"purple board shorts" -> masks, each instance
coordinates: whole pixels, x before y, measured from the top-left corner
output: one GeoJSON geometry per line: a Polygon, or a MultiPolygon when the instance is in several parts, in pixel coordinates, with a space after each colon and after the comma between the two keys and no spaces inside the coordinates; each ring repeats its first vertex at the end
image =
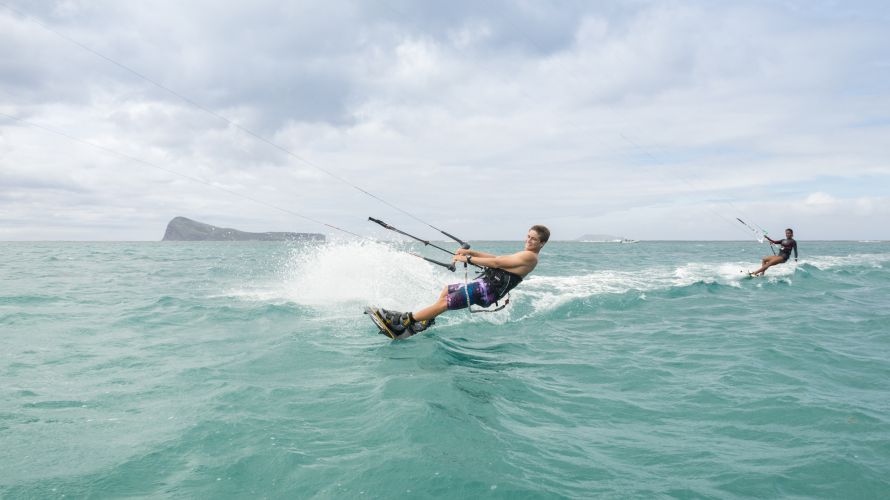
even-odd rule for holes
{"type": "Polygon", "coordinates": [[[446,299],[447,309],[451,310],[464,308],[468,307],[467,300],[467,294],[472,304],[483,307],[487,307],[496,302],[497,298],[495,292],[484,279],[480,278],[468,283],[468,294],[465,290],[465,283],[459,283],[448,285],[446,299]]]}

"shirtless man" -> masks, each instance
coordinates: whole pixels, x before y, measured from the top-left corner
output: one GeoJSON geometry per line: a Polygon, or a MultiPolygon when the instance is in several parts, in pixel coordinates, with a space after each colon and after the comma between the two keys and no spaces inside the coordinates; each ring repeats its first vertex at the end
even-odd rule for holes
{"type": "Polygon", "coordinates": [[[472,264],[485,268],[482,276],[468,283],[457,283],[445,286],[436,302],[414,313],[405,313],[397,316],[384,318],[397,332],[409,328],[416,333],[426,329],[438,315],[448,310],[468,308],[468,296],[470,304],[487,307],[498,301],[517,285],[537,266],[539,253],[549,239],[550,232],[545,226],[535,225],[529,229],[523,250],[513,254],[500,256],[469,249],[458,249],[453,258],[453,262],[472,264]]]}

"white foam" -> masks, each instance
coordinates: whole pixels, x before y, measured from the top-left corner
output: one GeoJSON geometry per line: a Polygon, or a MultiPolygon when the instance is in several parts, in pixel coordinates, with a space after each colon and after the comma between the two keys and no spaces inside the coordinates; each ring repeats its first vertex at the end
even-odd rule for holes
{"type": "MultiPolygon", "coordinates": [[[[678,267],[674,272],[673,286],[688,286],[698,282],[707,283],[714,283],[733,286],[740,286],[742,281],[748,278],[748,273],[759,268],[759,264],[748,261],[738,261],[726,263],[691,263],[678,267]]],[[[797,267],[797,263],[792,262],[769,268],[765,276],[769,278],[787,278],[793,275],[797,267]]]]}
{"type": "Polygon", "coordinates": [[[532,276],[523,281],[521,292],[516,292],[516,301],[529,300],[534,310],[539,312],[552,310],[573,301],[586,299],[593,296],[607,294],[620,294],[638,290],[640,300],[645,300],[645,291],[670,287],[670,270],[666,268],[656,270],[650,269],[639,271],[622,271],[602,270],[583,275],[555,277],[543,276],[532,276]]]}
{"type": "MultiPolygon", "coordinates": [[[[453,274],[411,255],[395,244],[353,241],[295,248],[276,282],[229,294],[262,301],[286,301],[313,308],[327,316],[343,316],[345,311],[355,312],[365,305],[376,305],[396,310],[415,311],[432,303],[446,284],[464,281],[462,270],[453,274]]],[[[698,283],[712,283],[741,287],[748,272],[759,266],[749,261],[711,263],[692,262],[679,266],[658,266],[630,271],[600,270],[576,276],[530,276],[511,294],[514,305],[494,314],[472,314],[448,315],[447,322],[482,322],[501,323],[518,319],[515,304],[530,307],[533,314],[549,311],[568,303],[600,295],[638,292],[639,300],[646,300],[646,292],[688,286],[698,283]]],[[[844,256],[818,256],[772,267],[757,285],[779,281],[790,282],[798,266],[809,264],[821,270],[864,265],[878,267],[890,260],[890,254],[860,254],[844,256]]]]}
{"type": "MultiPolygon", "coordinates": [[[[646,292],[688,286],[698,283],[712,283],[740,287],[748,277],[747,273],[760,266],[747,260],[734,262],[710,263],[693,262],[677,267],[655,267],[634,271],[618,271],[602,270],[583,275],[558,277],[532,276],[523,282],[521,296],[530,300],[535,311],[548,311],[575,300],[583,300],[596,295],[638,292],[640,300],[646,300],[646,292]]],[[[799,266],[807,264],[822,270],[837,269],[854,266],[868,266],[880,269],[884,263],[890,261],[890,254],[860,254],[844,256],[818,256],[771,267],[763,278],[758,278],[757,286],[771,282],[781,282],[792,283],[792,278],[799,266]]]]}
{"type": "Polygon", "coordinates": [[[801,263],[805,262],[821,270],[826,270],[857,266],[867,266],[875,268],[883,268],[884,263],[890,261],[890,254],[874,254],[865,253],[845,256],[818,256],[805,260],[801,259],[801,263]]]}
{"type": "Polygon", "coordinates": [[[378,305],[399,310],[411,310],[427,305],[435,299],[446,277],[432,264],[390,245],[370,242],[342,242],[294,250],[285,270],[282,292],[288,299],[296,303],[317,308],[341,307],[348,304],[378,305]]]}
{"type": "MultiPolygon", "coordinates": [[[[521,294],[517,293],[517,298],[530,300],[533,308],[539,312],[551,310],[570,302],[587,299],[598,295],[613,294],[636,293],[639,300],[647,300],[646,292],[689,286],[698,283],[714,283],[731,286],[741,286],[742,280],[747,277],[747,269],[752,267],[750,262],[709,263],[697,263],[693,262],[677,267],[661,266],[632,271],[620,271],[604,270],[576,276],[549,277],[545,276],[532,276],[523,282],[521,294]]],[[[767,273],[767,281],[789,281],[797,266],[793,264],[773,267],[767,273]]]]}
{"type": "MultiPolygon", "coordinates": [[[[288,302],[311,308],[319,312],[318,318],[323,320],[359,315],[363,306],[371,305],[404,311],[415,311],[434,302],[445,285],[474,279],[475,275],[471,270],[467,276],[460,265],[454,274],[410,254],[396,243],[354,242],[330,242],[319,246],[294,248],[278,277],[271,282],[247,284],[239,289],[228,291],[225,295],[263,302],[288,302]]],[[[511,307],[489,314],[452,314],[442,318],[447,323],[481,322],[504,323],[511,320],[511,307]]],[[[439,256],[432,253],[431,258],[445,262],[449,260],[447,255],[439,256]]]]}

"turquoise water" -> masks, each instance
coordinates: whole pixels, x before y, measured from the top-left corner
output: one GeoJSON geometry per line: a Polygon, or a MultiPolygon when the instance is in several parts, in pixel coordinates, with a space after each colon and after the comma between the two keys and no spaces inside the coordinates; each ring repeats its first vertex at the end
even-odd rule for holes
{"type": "MultiPolygon", "coordinates": [[[[754,242],[644,242],[628,245],[551,242],[544,250],[538,270],[514,291],[511,306],[495,314],[446,313],[431,331],[397,343],[379,335],[361,311],[365,304],[411,310],[435,299],[442,284],[463,279],[384,245],[343,243],[309,246],[262,243],[0,243],[0,498],[120,497],[219,498],[462,498],[711,497],[888,498],[890,485],[890,243],[800,241],[801,262],[772,268],[765,278],[743,279],[742,269],[753,269],[767,248],[754,242]]],[[[476,243],[477,248],[503,253],[520,249],[520,243],[476,243]]]]}

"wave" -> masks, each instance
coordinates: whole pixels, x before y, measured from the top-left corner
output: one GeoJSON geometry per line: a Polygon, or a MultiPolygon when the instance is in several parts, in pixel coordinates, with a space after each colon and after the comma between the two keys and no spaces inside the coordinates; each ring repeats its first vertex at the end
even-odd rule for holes
{"type": "Polygon", "coordinates": [[[702,293],[719,293],[724,290],[741,288],[748,285],[780,284],[791,285],[798,279],[805,280],[814,278],[831,279],[852,271],[868,272],[874,269],[883,269],[883,265],[890,260],[890,254],[862,254],[843,256],[818,256],[770,268],[765,277],[751,278],[747,275],[752,263],[746,261],[709,263],[695,262],[675,267],[667,266],[656,266],[633,271],[621,271],[603,270],[575,276],[530,276],[515,295],[530,301],[535,312],[550,312],[570,304],[597,305],[619,310],[647,300],[652,293],[667,292],[670,296],[691,295],[702,293]]]}
{"type": "MultiPolygon", "coordinates": [[[[854,268],[862,270],[881,269],[890,259],[890,253],[837,256],[814,256],[770,268],[765,277],[750,279],[747,273],[757,265],[749,260],[721,262],[690,262],[680,265],[656,265],[630,270],[602,269],[575,275],[531,275],[513,292],[511,306],[500,312],[489,314],[448,315],[440,320],[446,324],[461,323],[489,323],[500,324],[543,314],[567,307],[593,307],[619,310],[632,307],[650,298],[651,293],[667,292],[672,296],[690,295],[769,284],[791,285],[798,279],[810,279],[827,273],[838,274],[854,268]]],[[[252,301],[298,304],[324,317],[341,319],[357,315],[364,305],[377,305],[398,310],[416,310],[431,303],[446,284],[464,280],[461,270],[454,274],[443,273],[439,268],[405,252],[403,245],[362,241],[357,242],[330,242],[322,245],[295,247],[272,279],[226,291],[226,296],[252,301]]]]}
{"type": "Polygon", "coordinates": [[[863,253],[859,254],[851,254],[844,256],[818,256],[806,259],[801,259],[799,262],[810,265],[820,270],[831,270],[839,268],[861,268],[882,269],[885,263],[890,262],[890,254],[884,253],[863,253]]]}

